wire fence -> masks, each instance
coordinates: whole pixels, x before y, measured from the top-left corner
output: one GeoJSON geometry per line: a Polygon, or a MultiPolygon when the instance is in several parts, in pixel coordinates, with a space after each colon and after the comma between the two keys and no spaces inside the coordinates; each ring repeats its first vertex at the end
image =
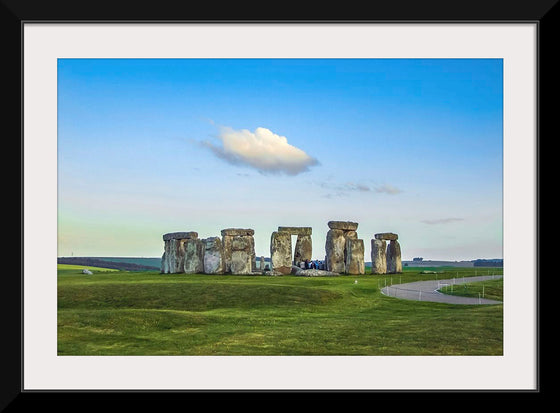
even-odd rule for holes
{"type": "Polygon", "coordinates": [[[450,279],[438,280],[417,281],[403,284],[399,282],[398,284],[393,284],[394,277],[389,277],[379,281],[378,285],[382,293],[390,297],[420,301],[427,301],[442,302],[462,304],[489,304],[500,303],[500,301],[486,299],[483,285],[482,292],[478,293],[478,297],[467,297],[458,295],[444,294],[446,292],[453,292],[456,286],[466,284],[470,282],[475,282],[498,279],[504,276],[501,274],[493,274],[491,275],[481,276],[477,275],[475,276],[455,277],[450,279]]]}

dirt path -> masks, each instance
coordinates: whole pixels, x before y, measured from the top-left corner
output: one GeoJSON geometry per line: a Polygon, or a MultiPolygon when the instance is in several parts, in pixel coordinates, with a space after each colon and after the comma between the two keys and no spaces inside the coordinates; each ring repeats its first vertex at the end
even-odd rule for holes
{"type": "Polygon", "coordinates": [[[441,302],[455,304],[501,304],[501,301],[491,300],[482,298],[464,297],[445,294],[436,291],[446,285],[457,285],[474,282],[483,281],[501,278],[503,275],[488,275],[486,276],[462,277],[451,279],[422,281],[400,284],[394,284],[390,286],[383,287],[381,291],[385,295],[402,299],[421,301],[441,302]]]}

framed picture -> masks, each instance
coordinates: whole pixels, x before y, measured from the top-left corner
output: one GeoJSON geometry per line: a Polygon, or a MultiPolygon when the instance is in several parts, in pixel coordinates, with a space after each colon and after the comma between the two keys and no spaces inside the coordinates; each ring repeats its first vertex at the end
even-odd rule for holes
{"type": "MultiPolygon", "coordinates": [[[[21,294],[21,365],[14,366],[19,381],[7,400],[21,393],[89,391],[185,392],[258,391],[381,392],[488,391],[539,392],[538,164],[540,123],[542,82],[544,53],[550,53],[552,24],[543,24],[552,4],[545,9],[489,20],[478,14],[462,19],[391,18],[378,20],[252,21],[51,20],[21,18],[22,106],[22,257],[21,294]],[[425,255],[439,260],[504,259],[502,352],[432,353],[421,351],[324,354],[229,354],[87,353],[87,337],[75,354],[68,345],[61,351],[58,328],[64,320],[57,307],[64,298],[58,289],[56,256],[160,256],[165,251],[161,235],[175,231],[197,231],[209,237],[230,226],[254,227],[256,257],[269,253],[271,232],[281,225],[313,226],[314,248],[322,258],[329,217],[361,221],[357,231],[364,240],[366,261],[373,256],[373,239],[381,220],[400,234],[404,263],[425,255]],[[430,193],[436,182],[441,191],[430,193]]],[[[85,313],[75,312],[75,323],[86,322],[85,313]]],[[[359,275],[351,280],[361,286],[359,275]]]]}

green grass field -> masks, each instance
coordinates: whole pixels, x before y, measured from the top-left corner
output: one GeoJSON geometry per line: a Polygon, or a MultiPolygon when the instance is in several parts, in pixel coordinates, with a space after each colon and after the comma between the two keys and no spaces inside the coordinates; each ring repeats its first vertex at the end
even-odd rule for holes
{"type": "MultiPolygon", "coordinates": [[[[383,296],[378,285],[448,277],[476,275],[473,268],[437,268],[438,274],[419,274],[424,268],[404,268],[403,274],[380,276],[374,275],[323,277],[160,274],[156,272],[96,272],[92,275],[81,274],[81,269],[58,268],[58,355],[361,355],[503,355],[503,305],[475,306],[409,301],[383,296]]],[[[478,275],[491,271],[502,275],[500,269],[477,269],[478,275]]]]}
{"type": "Polygon", "coordinates": [[[503,279],[499,279],[495,280],[491,280],[482,282],[459,284],[461,285],[449,285],[439,290],[441,292],[445,294],[478,298],[485,298],[494,300],[503,301],[503,279]]]}

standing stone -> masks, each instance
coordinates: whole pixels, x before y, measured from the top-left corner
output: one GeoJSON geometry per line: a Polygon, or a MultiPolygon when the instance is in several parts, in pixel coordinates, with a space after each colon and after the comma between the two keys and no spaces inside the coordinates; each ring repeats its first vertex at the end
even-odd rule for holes
{"type": "Polygon", "coordinates": [[[300,262],[304,262],[306,260],[312,260],[312,239],[310,235],[298,235],[297,237],[294,254],[294,264],[298,267],[300,262]]]}
{"type": "Polygon", "coordinates": [[[233,236],[223,235],[222,238],[222,250],[223,254],[222,257],[223,273],[231,273],[231,263],[232,251],[231,247],[232,247],[233,236]]]}
{"type": "Polygon", "coordinates": [[[168,233],[163,235],[164,247],[164,252],[162,256],[161,267],[161,273],[180,273],[184,272],[185,246],[186,240],[198,238],[198,233],[194,232],[175,232],[173,233],[168,233]]]}
{"type": "Polygon", "coordinates": [[[223,254],[222,258],[223,262],[224,273],[241,274],[252,274],[253,264],[255,260],[254,241],[254,229],[229,228],[221,231],[222,239],[223,254]]]}
{"type": "Polygon", "coordinates": [[[387,240],[391,241],[395,240],[395,242],[398,238],[398,234],[390,233],[377,233],[376,235],[375,233],[375,238],[381,240],[387,240]]]}
{"type": "Polygon", "coordinates": [[[255,243],[254,238],[255,237],[251,236],[246,237],[249,238],[250,246],[249,246],[251,254],[251,272],[255,271],[257,269],[256,266],[256,260],[255,243]]]}
{"type": "Polygon", "coordinates": [[[251,253],[245,250],[232,250],[231,267],[231,274],[252,274],[252,257],[251,253]]]}
{"type": "Polygon", "coordinates": [[[164,244],[164,252],[162,256],[161,263],[161,273],[167,274],[176,272],[177,262],[177,244],[176,240],[167,240],[164,244]]]}
{"type": "Polygon", "coordinates": [[[387,273],[402,273],[402,268],[401,253],[400,246],[397,240],[393,240],[388,243],[387,249],[387,273]]]}
{"type": "Polygon", "coordinates": [[[223,274],[222,246],[222,240],[218,237],[211,237],[203,240],[204,246],[203,273],[208,274],[223,274]]]}
{"type": "Polygon", "coordinates": [[[371,252],[372,270],[372,274],[386,274],[387,270],[386,249],[387,251],[386,241],[379,239],[371,239],[371,252]]]}
{"type": "Polygon", "coordinates": [[[204,270],[204,245],[201,239],[185,239],[184,242],[184,249],[185,253],[184,256],[183,273],[189,274],[202,273],[204,270]]]}
{"type": "Polygon", "coordinates": [[[345,273],[354,275],[365,274],[364,251],[364,243],[362,239],[347,238],[346,243],[346,255],[347,257],[345,265],[345,273]]]}
{"type": "Polygon", "coordinates": [[[291,272],[292,261],[291,252],[292,249],[291,244],[291,232],[278,232],[274,231],[271,236],[270,252],[271,256],[271,270],[284,274],[290,274],[291,272]]]}
{"type": "Polygon", "coordinates": [[[325,249],[326,253],[327,271],[339,273],[345,272],[345,256],[346,238],[343,230],[339,229],[331,229],[327,232],[325,249]]]}
{"type": "Polygon", "coordinates": [[[265,269],[265,260],[264,256],[261,256],[260,259],[260,265],[259,269],[262,271],[266,270],[265,269]]]}

